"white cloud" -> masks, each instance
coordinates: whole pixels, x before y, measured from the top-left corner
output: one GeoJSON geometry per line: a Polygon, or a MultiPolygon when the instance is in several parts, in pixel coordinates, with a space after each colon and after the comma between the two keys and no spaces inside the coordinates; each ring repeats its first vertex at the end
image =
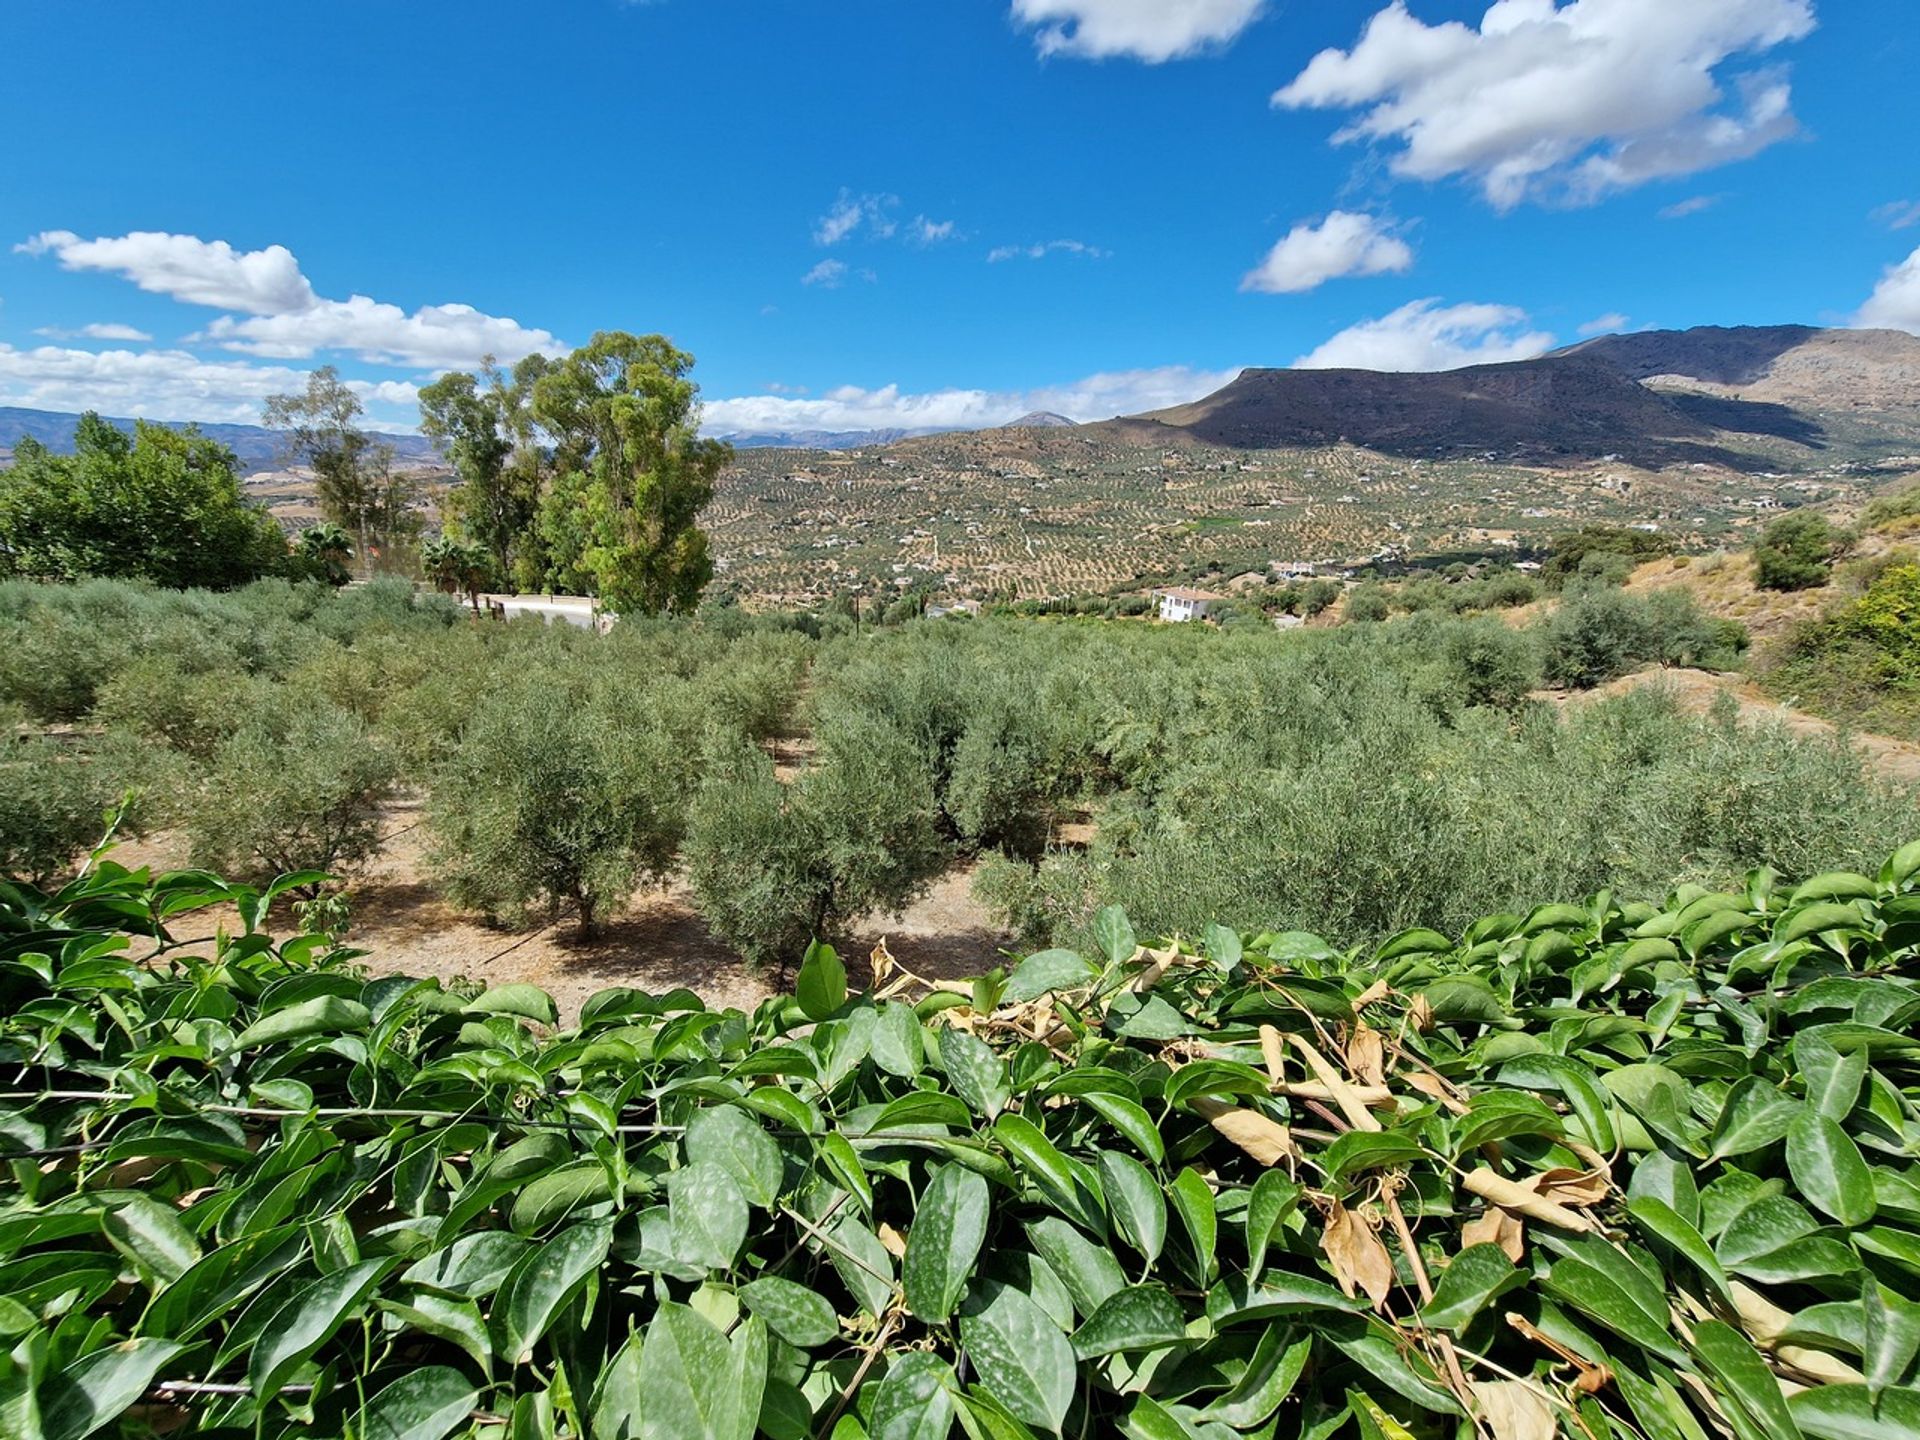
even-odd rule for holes
{"type": "Polygon", "coordinates": [[[1870,217],[1876,222],[1896,231],[1920,225],[1920,201],[1900,201],[1877,207],[1870,217]]]}
{"type": "Polygon", "coordinates": [[[1041,260],[1055,254],[1063,254],[1081,258],[1100,260],[1110,258],[1112,252],[1072,239],[1063,239],[1028,245],[1012,245],[997,247],[990,251],[987,258],[989,263],[1000,263],[1019,258],[1041,260]]]}
{"type": "Polygon", "coordinates": [[[957,223],[951,220],[935,222],[922,214],[914,218],[907,228],[907,237],[911,243],[923,247],[928,247],[958,238],[957,223]]]}
{"type": "Polygon", "coordinates": [[[814,399],[772,394],[711,400],[705,404],[705,429],[714,434],[756,434],[819,430],[833,432],[884,429],[924,430],[985,428],[1000,425],[1040,409],[1085,422],[1189,403],[1227,384],[1238,371],[1212,372],[1181,366],[1095,374],[1076,382],[1021,391],[951,389],[917,394],[903,392],[896,384],[873,389],[845,385],[814,399]]]}
{"type": "Polygon", "coordinates": [[[1624,332],[1631,325],[1630,316],[1617,312],[1608,312],[1578,327],[1578,333],[1584,337],[1624,332]]]}
{"type": "Polygon", "coordinates": [[[1308,292],[1334,278],[1404,273],[1414,264],[1414,253],[1407,243],[1389,231],[1377,217],[1367,214],[1335,210],[1318,225],[1301,222],[1275,245],[1261,264],[1243,278],[1243,290],[1276,294],[1308,292]]]}
{"type": "Polygon", "coordinates": [[[1383,317],[1362,322],[1342,331],[1294,364],[1299,369],[1349,368],[1391,371],[1436,371],[1533,358],[1553,347],[1555,340],[1550,333],[1529,329],[1530,319],[1524,309],[1492,304],[1443,305],[1431,298],[1408,304],[1383,317]]]}
{"type": "Polygon", "coordinates": [[[1856,317],[1856,324],[1866,328],[1898,329],[1920,335],[1920,248],[1916,250],[1902,262],[1888,268],[1871,296],[1856,317]]]}
{"type": "Polygon", "coordinates": [[[896,196],[875,194],[857,195],[843,188],[836,202],[816,223],[813,237],[817,245],[830,247],[848,240],[864,227],[871,238],[890,239],[898,228],[890,214],[900,203],[896,196]]]}
{"type": "Polygon", "coordinates": [[[260,315],[274,315],[307,309],[318,300],[291,251],[277,244],[255,252],[236,251],[229,243],[161,232],[133,232],[124,236],[86,240],[69,231],[45,231],[14,247],[17,253],[54,255],[65,270],[115,273],[150,293],[162,294],[187,303],[260,315]]]}
{"type": "Polygon", "coordinates": [[[801,280],[802,285],[832,289],[839,288],[844,282],[849,272],[849,267],[845,262],[835,259],[825,259],[815,265],[801,280]]]}
{"type": "MultiPolygon", "coordinates": [[[[305,388],[306,373],[288,367],[256,365],[237,360],[207,360],[179,350],[86,350],[52,346],[18,349],[0,342],[0,404],[67,412],[94,409],[110,415],[212,423],[258,423],[265,398],[305,388]]],[[[410,412],[417,406],[418,387],[405,381],[348,382],[369,406],[375,427],[394,428],[414,423],[410,412]]]]}
{"type": "Polygon", "coordinates": [[[349,351],[365,361],[429,369],[473,367],[489,354],[507,365],[535,352],[561,354],[565,347],[548,331],[524,328],[512,319],[490,316],[464,304],[426,306],[410,314],[393,305],[356,295],[345,301],[324,300],[306,311],[278,316],[218,317],[204,330],[203,337],[232,351],[275,359],[305,359],[323,350],[349,351]]]}
{"type": "Polygon", "coordinates": [[[36,330],[34,334],[47,338],[59,340],[90,339],[104,341],[144,343],[152,341],[153,336],[128,325],[116,323],[93,323],[71,330],[54,327],[43,327],[36,330]]]}
{"type": "Polygon", "coordinates": [[[1710,209],[1717,205],[1723,197],[1719,195],[1697,195],[1664,207],[1659,212],[1660,218],[1670,220],[1683,219],[1710,209]]]}
{"type": "Polygon", "coordinates": [[[1398,145],[1392,166],[1401,175],[1428,180],[1471,175],[1496,207],[1507,209],[1529,198],[1583,202],[1657,178],[1690,174],[1746,158],[1797,132],[1784,72],[1765,68],[1733,77],[1738,99],[1730,101],[1714,72],[1736,57],[1756,56],[1809,34],[1816,24],[1810,0],[1495,0],[1476,29],[1459,21],[1427,26],[1395,0],[1374,16],[1352,50],[1326,49],[1273,98],[1282,107],[1359,110],[1335,141],[1372,140],[1398,145]]]}
{"type": "Polygon", "coordinates": [[[158,232],[136,232],[120,237],[83,240],[69,231],[48,231],[15,247],[18,252],[54,255],[64,269],[118,274],[148,292],[167,295],[183,302],[245,314],[217,317],[199,337],[235,352],[277,359],[305,359],[323,350],[346,351],[366,360],[426,369],[472,366],[489,354],[508,364],[535,352],[558,353],[566,348],[550,333],[461,304],[430,305],[412,312],[356,294],[343,301],[318,297],[292,254],[282,245],[245,253],[224,242],[158,232]]]}
{"type": "Polygon", "coordinates": [[[1021,25],[1040,28],[1035,42],[1042,55],[1064,55],[1089,59],[1128,57],[1157,64],[1229,45],[1263,13],[1266,0],[1013,0],[1012,17],[1021,25]]]}

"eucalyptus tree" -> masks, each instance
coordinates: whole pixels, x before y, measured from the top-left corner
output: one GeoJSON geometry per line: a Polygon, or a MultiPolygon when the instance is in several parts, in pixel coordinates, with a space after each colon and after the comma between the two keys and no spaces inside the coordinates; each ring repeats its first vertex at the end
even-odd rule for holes
{"type": "Polygon", "coordinates": [[[365,410],[359,397],[331,365],[311,371],[305,391],[269,397],[263,410],[263,425],[284,432],[286,459],[313,469],[319,506],[324,516],[354,534],[359,561],[370,573],[386,548],[409,540],[420,528],[414,507],[419,485],[410,475],[394,468],[392,447],[366,433],[361,423],[365,410]]]}
{"type": "Polygon", "coordinates": [[[549,562],[573,566],[587,577],[613,610],[629,613],[684,613],[693,610],[713,570],[707,538],[697,525],[699,514],[711,500],[717,475],[733,456],[730,446],[699,435],[698,387],[688,378],[695,361],[664,338],[605,331],[539,376],[532,388],[532,413],[552,443],[555,477],[542,497],[538,527],[553,553],[549,562]]]}

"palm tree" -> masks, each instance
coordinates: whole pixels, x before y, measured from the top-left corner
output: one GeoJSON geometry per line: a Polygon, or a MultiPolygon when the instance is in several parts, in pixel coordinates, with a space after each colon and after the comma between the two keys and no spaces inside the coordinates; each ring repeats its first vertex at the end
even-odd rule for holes
{"type": "Polygon", "coordinates": [[[474,542],[464,542],[444,533],[426,542],[421,551],[423,575],[443,593],[466,595],[476,615],[480,614],[479,595],[492,579],[493,558],[486,548],[474,542]]]}
{"type": "Polygon", "coordinates": [[[295,552],[309,572],[315,572],[335,587],[344,586],[350,579],[349,565],[354,555],[351,539],[343,528],[333,522],[322,522],[301,533],[295,552]]]}

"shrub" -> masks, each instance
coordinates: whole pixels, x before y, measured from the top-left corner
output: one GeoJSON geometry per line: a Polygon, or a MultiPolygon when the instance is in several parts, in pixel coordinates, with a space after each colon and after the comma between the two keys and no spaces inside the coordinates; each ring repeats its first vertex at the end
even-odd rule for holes
{"type": "Polygon", "coordinates": [[[1622,583],[1640,563],[1672,553],[1672,542],[1660,534],[1627,527],[1596,525],[1553,538],[1549,547],[1549,557],[1541,569],[1541,578],[1548,588],[1557,591],[1576,581],[1616,585],[1622,583]]]}
{"type": "Polygon", "coordinates": [[[780,784],[767,757],[755,747],[742,747],[708,774],[694,799],[685,847],[689,881],[698,905],[714,933],[757,966],[792,963],[811,939],[866,911],[899,909],[947,860],[935,826],[936,809],[930,779],[915,752],[895,731],[874,720],[847,720],[822,736],[817,762],[789,785],[780,784]]]}
{"type": "Polygon", "coordinates": [[[1376,623],[1386,620],[1391,612],[1391,607],[1384,588],[1370,584],[1356,589],[1348,597],[1343,619],[1350,623],[1376,623]]]}
{"type": "Polygon", "coordinates": [[[273,689],[255,697],[232,734],[218,744],[204,774],[188,826],[196,863],[254,880],[307,870],[334,872],[359,865],[378,848],[380,811],[393,790],[397,771],[390,754],[358,716],[331,703],[273,689]]]}
{"type": "Polygon", "coordinates": [[[434,839],[432,866],[452,902],[519,925],[532,907],[573,907],[583,933],[592,933],[601,917],[628,900],[641,880],[664,877],[674,858],[683,831],[692,757],[644,708],[625,708],[574,693],[554,674],[537,674],[517,680],[480,702],[457,745],[433,777],[430,808],[434,839]]]}
{"type": "Polygon", "coordinates": [[[1753,552],[1756,584],[1761,588],[1782,591],[1797,591],[1825,585],[1831,576],[1834,563],[1844,554],[1850,542],[1825,516],[1814,512],[1796,512],[1771,521],[1753,552]]]}
{"type": "Polygon", "coordinates": [[[1543,624],[1544,672],[1550,683],[1576,688],[1589,688],[1622,676],[1659,653],[1658,631],[1646,603],[1616,590],[1597,588],[1571,593],[1543,624]]]}
{"type": "Polygon", "coordinates": [[[1541,681],[1541,658],[1534,637],[1490,618],[1451,625],[1443,633],[1436,664],[1441,696],[1467,706],[1489,706],[1511,710],[1522,704],[1541,681]]]}

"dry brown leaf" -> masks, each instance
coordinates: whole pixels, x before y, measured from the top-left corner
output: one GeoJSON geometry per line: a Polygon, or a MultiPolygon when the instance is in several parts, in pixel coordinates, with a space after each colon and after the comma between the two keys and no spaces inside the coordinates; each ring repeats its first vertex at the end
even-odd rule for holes
{"type": "Polygon", "coordinates": [[[1171,970],[1181,954],[1177,946],[1171,946],[1162,954],[1146,949],[1137,952],[1136,958],[1143,956],[1150,962],[1130,981],[1129,988],[1133,993],[1146,993],[1155,988],[1162,978],[1171,970]]]}
{"type": "Polygon", "coordinates": [[[1543,1199],[1565,1206],[1596,1205],[1605,1200],[1611,1189],[1607,1175],[1598,1171],[1579,1171],[1563,1168],[1541,1173],[1521,1183],[1543,1199]]]}
{"type": "Polygon", "coordinates": [[[1298,1157],[1290,1132],[1286,1127],[1251,1109],[1236,1107],[1208,1097],[1200,1097],[1192,1101],[1192,1108],[1206,1119],[1215,1130],[1261,1164],[1268,1167],[1298,1157]]]}
{"type": "Polygon", "coordinates": [[[1489,1206],[1480,1217],[1467,1223],[1462,1229],[1461,1238],[1463,1248],[1484,1243],[1497,1244],[1516,1265],[1524,1260],[1524,1227],[1517,1218],[1496,1206],[1489,1206]]]}
{"type": "Polygon", "coordinates": [[[1349,1298],[1364,1290],[1376,1310],[1382,1310],[1394,1282],[1394,1272],[1390,1255],[1374,1228],[1361,1214],[1349,1210],[1336,1199],[1328,1212],[1321,1246],[1329,1261],[1338,1284],[1349,1298]]]}
{"type": "MultiPolygon", "coordinates": [[[[1271,1087],[1271,1093],[1281,1097],[1332,1103],[1337,1099],[1333,1091],[1317,1082],[1289,1082],[1271,1087]]],[[[1386,1086],[1350,1086],[1350,1093],[1368,1106],[1390,1106],[1395,1103],[1392,1092],[1386,1086]]]]}
{"type": "Polygon", "coordinates": [[[1365,989],[1353,1002],[1353,1008],[1357,1011],[1372,1003],[1376,1003],[1392,993],[1389,984],[1381,978],[1365,989]]]}
{"type": "Polygon", "coordinates": [[[877,1232],[877,1236],[885,1249],[897,1259],[904,1257],[906,1250],[906,1239],[890,1224],[882,1223],[877,1232]]]}
{"type": "Polygon", "coordinates": [[[1278,1086],[1283,1083],[1284,1069],[1284,1053],[1280,1034],[1273,1026],[1262,1024],[1259,1033],[1260,1043],[1266,1067],[1272,1084],[1278,1086]]]}
{"type": "Polygon", "coordinates": [[[869,956],[872,978],[871,990],[877,992],[882,989],[895,968],[896,963],[889,950],[886,939],[883,935],[872,948],[869,956]]]}
{"type": "Polygon", "coordinates": [[[1381,1035],[1363,1022],[1357,1025],[1346,1046],[1346,1059],[1349,1072],[1363,1086],[1384,1087],[1386,1083],[1384,1046],[1381,1035]]]}
{"type": "Polygon", "coordinates": [[[1431,1031],[1434,1025],[1434,1017],[1432,1007],[1424,995],[1415,995],[1409,1004],[1407,1015],[1408,1022],[1415,1031],[1423,1034],[1431,1031]]]}
{"type": "Polygon", "coordinates": [[[1461,1183],[1467,1190],[1515,1214],[1555,1228],[1575,1232],[1590,1232],[1601,1228],[1591,1217],[1541,1197],[1530,1188],[1503,1178],[1483,1167],[1468,1174],[1461,1183]]]}
{"type": "Polygon", "coordinates": [[[1350,1124],[1356,1129],[1376,1132],[1382,1130],[1381,1122],[1371,1113],[1364,1101],[1354,1093],[1352,1085],[1337,1073],[1328,1060],[1303,1037],[1295,1033],[1285,1036],[1301,1054],[1319,1082],[1327,1088],[1350,1124]]]}
{"type": "Polygon", "coordinates": [[[1482,1419],[1495,1440],[1554,1440],[1557,1424],[1556,1410],[1546,1393],[1533,1383],[1498,1380],[1472,1382],[1471,1391],[1482,1419]]]}

